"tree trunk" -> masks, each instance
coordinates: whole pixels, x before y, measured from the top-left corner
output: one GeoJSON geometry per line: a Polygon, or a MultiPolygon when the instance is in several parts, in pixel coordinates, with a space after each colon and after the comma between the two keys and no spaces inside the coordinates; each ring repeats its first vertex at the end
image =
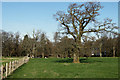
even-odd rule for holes
{"type": "Polygon", "coordinates": [[[113,57],[115,57],[115,47],[113,47],[113,57]]]}
{"type": "Polygon", "coordinates": [[[34,56],[35,59],[35,47],[33,47],[32,52],[34,56]]]}
{"type": "Polygon", "coordinates": [[[80,63],[79,59],[79,55],[81,44],[81,36],[77,36],[79,37],[75,40],[75,44],[76,43],[74,47],[75,47],[75,51],[73,55],[73,63],[80,63]]]}
{"type": "Polygon", "coordinates": [[[80,63],[79,58],[79,57],[75,52],[73,58],[74,56],[73,61],[73,63],[80,63]]]}
{"type": "Polygon", "coordinates": [[[61,54],[61,58],[64,58],[63,55],[64,54],[61,54]]]}
{"type": "Polygon", "coordinates": [[[66,58],[68,58],[68,54],[66,52],[66,58]]]}
{"type": "Polygon", "coordinates": [[[102,57],[102,53],[101,50],[102,44],[100,44],[100,57],[102,57]]]}
{"type": "Polygon", "coordinates": [[[44,53],[42,53],[42,58],[44,58],[44,53]]]}
{"type": "Polygon", "coordinates": [[[100,57],[102,57],[101,48],[100,49],[100,57]]]}
{"type": "Polygon", "coordinates": [[[73,63],[80,63],[79,58],[79,50],[81,46],[81,37],[80,40],[76,41],[75,47],[75,51],[73,57],[73,63]]]}
{"type": "Polygon", "coordinates": [[[35,58],[37,58],[37,53],[35,49],[34,55],[35,53],[35,58]]]}

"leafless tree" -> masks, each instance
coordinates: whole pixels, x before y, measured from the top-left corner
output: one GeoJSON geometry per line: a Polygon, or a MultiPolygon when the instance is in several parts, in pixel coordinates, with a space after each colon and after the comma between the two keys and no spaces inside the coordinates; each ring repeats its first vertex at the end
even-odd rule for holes
{"type": "Polygon", "coordinates": [[[107,18],[108,19],[106,19],[102,22],[98,22],[96,19],[96,18],[99,14],[99,12],[102,7],[99,2],[85,2],[87,3],[79,4],[75,4],[77,3],[72,4],[68,7],[67,12],[59,11],[54,15],[54,17],[55,15],[57,22],[58,20],[61,25],[62,30],[63,28],[64,33],[71,35],[74,39],[75,43],[76,43],[74,47],[76,48],[76,51],[74,53],[74,57],[73,62],[75,63],[79,63],[79,55],[81,47],[81,39],[82,37],[85,33],[94,32],[96,33],[105,31],[110,32],[116,33],[112,30],[115,28],[117,28],[113,22],[112,24],[112,20],[107,18]],[[89,24],[91,24],[94,23],[94,26],[90,26],[89,24]]]}

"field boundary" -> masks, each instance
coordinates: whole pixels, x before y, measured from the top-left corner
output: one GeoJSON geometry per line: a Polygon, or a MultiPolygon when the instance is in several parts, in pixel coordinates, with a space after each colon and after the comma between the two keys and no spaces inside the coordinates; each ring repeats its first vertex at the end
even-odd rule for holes
{"type": "Polygon", "coordinates": [[[26,56],[18,60],[10,61],[11,62],[4,64],[6,65],[1,65],[0,68],[0,77],[1,75],[0,79],[2,80],[3,78],[7,78],[7,76],[8,76],[19,67],[24,64],[28,62],[30,58],[31,57],[26,56]]]}

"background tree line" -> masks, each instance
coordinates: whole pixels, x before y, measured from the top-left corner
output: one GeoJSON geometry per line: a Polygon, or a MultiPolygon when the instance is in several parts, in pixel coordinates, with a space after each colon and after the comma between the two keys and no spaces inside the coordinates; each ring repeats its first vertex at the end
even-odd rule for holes
{"type": "MultiPolygon", "coordinates": [[[[14,33],[3,31],[1,31],[2,39],[2,56],[14,56],[18,57],[21,56],[25,56],[29,54],[30,57],[42,57],[40,58],[49,57],[59,57],[64,58],[68,57],[70,58],[74,56],[73,54],[76,50],[75,46],[74,48],[75,43],[73,39],[74,38],[72,38],[65,36],[60,36],[60,33],[58,32],[57,31],[54,35],[54,42],[51,42],[47,37],[45,33],[38,30],[39,31],[33,31],[33,34],[31,38],[29,35],[24,35],[24,38],[22,39],[20,38],[20,34],[18,32],[14,34],[14,33]]],[[[80,49],[79,57],[85,57],[96,56],[100,56],[100,53],[102,53],[101,58],[102,56],[111,57],[116,57],[120,56],[119,52],[120,52],[119,46],[120,44],[120,35],[118,36],[111,36],[105,35],[103,34],[102,36],[98,38],[94,37],[90,36],[92,37],[84,36],[84,38],[82,40],[81,51],[80,49]],[[92,55],[93,54],[95,55],[92,55]]]]}

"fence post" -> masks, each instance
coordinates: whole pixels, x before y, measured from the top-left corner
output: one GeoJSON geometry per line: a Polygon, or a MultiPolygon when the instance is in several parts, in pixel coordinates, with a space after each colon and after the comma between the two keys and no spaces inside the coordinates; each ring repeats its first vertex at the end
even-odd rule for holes
{"type": "Polygon", "coordinates": [[[6,78],[8,74],[8,63],[6,63],[6,78]]]}
{"type": "Polygon", "coordinates": [[[23,61],[22,60],[24,59],[21,59],[20,62],[20,66],[21,66],[23,61]]]}
{"type": "Polygon", "coordinates": [[[18,63],[17,65],[17,59],[16,62],[16,70],[17,68],[18,63]]]}
{"type": "Polygon", "coordinates": [[[20,65],[18,66],[21,66],[21,61],[20,59],[19,62],[20,65]]]}
{"type": "Polygon", "coordinates": [[[15,68],[14,62],[15,64],[15,62],[14,60],[13,63],[13,72],[15,68]]]}
{"type": "Polygon", "coordinates": [[[16,59],[14,65],[16,71],[16,59]]]}
{"type": "Polygon", "coordinates": [[[20,64],[20,60],[18,62],[20,67],[21,62],[20,64]]]}
{"type": "Polygon", "coordinates": [[[3,65],[1,65],[1,80],[2,80],[3,76],[3,65]]]}
{"type": "Polygon", "coordinates": [[[25,57],[23,57],[23,65],[25,62],[25,57]]]}
{"type": "Polygon", "coordinates": [[[19,63],[17,59],[17,69],[19,67],[19,63]]]}
{"type": "Polygon", "coordinates": [[[11,72],[11,62],[10,60],[9,67],[9,75],[11,72]]]}
{"type": "Polygon", "coordinates": [[[24,63],[26,63],[26,56],[24,59],[24,63]]]}
{"type": "Polygon", "coordinates": [[[11,74],[13,70],[13,60],[11,63],[11,74]]]}
{"type": "Polygon", "coordinates": [[[11,63],[11,74],[13,71],[13,60],[11,63]]]}

